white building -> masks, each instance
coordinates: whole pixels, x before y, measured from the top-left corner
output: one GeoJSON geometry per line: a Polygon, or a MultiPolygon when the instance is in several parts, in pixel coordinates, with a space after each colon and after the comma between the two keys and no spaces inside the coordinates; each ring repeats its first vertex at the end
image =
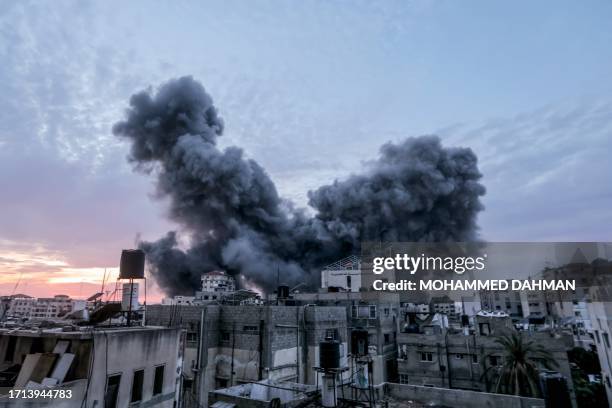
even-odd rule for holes
{"type": "Polygon", "coordinates": [[[588,306],[594,337],[594,344],[596,348],[602,372],[602,379],[607,395],[608,401],[612,401],[612,321],[610,316],[612,316],[612,302],[590,302],[588,306]]]}
{"type": "Polygon", "coordinates": [[[177,296],[162,299],[162,305],[194,305],[195,300],[195,296],[187,296],[175,295],[177,296]]]}
{"type": "Polygon", "coordinates": [[[36,319],[51,319],[61,317],[73,311],[85,309],[87,303],[83,300],[75,300],[66,295],[56,295],[50,298],[16,297],[12,299],[8,315],[16,317],[36,319]]]}
{"type": "Polygon", "coordinates": [[[352,292],[358,292],[362,285],[361,258],[355,255],[352,255],[324,267],[321,273],[321,284],[324,289],[332,287],[341,288],[344,290],[352,292]]]}
{"type": "Polygon", "coordinates": [[[236,286],[234,278],[223,271],[213,271],[201,275],[201,292],[233,292],[236,290],[236,286]]]}
{"type": "Polygon", "coordinates": [[[11,316],[18,317],[29,318],[31,313],[32,307],[36,300],[35,298],[24,295],[23,297],[14,297],[11,301],[9,309],[7,314],[11,316]]]}

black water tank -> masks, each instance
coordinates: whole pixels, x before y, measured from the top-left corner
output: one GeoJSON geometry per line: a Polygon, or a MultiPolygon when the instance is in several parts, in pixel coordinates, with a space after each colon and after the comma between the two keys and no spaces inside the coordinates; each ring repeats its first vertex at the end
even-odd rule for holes
{"type": "Polygon", "coordinates": [[[278,288],[277,293],[277,298],[280,299],[285,299],[289,298],[289,286],[284,285],[280,285],[278,288]]]}
{"type": "Polygon", "coordinates": [[[340,343],[337,341],[329,337],[325,338],[319,345],[319,353],[320,367],[324,369],[334,369],[339,368],[340,364],[340,343]]]}
{"type": "Polygon", "coordinates": [[[351,354],[358,356],[364,356],[368,354],[369,343],[368,340],[368,330],[361,328],[357,328],[351,331],[351,354]]]}
{"type": "Polygon", "coordinates": [[[145,256],[145,252],[139,249],[131,249],[129,250],[123,250],[121,255],[120,264],[120,270],[119,279],[144,279],[145,256]]]}
{"type": "Polygon", "coordinates": [[[540,373],[540,383],[544,398],[546,408],[571,408],[572,406],[567,385],[567,382],[564,376],[557,372],[549,371],[540,373]]]}

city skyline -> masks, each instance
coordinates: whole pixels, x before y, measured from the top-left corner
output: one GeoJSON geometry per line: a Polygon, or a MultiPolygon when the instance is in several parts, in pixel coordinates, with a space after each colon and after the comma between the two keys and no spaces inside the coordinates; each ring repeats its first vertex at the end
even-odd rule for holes
{"type": "MultiPolygon", "coordinates": [[[[156,240],[175,225],[165,218],[166,203],[150,197],[155,192],[150,179],[132,172],[126,160],[128,146],[113,136],[110,127],[122,118],[129,96],[147,86],[155,88],[169,79],[192,74],[210,92],[227,126],[222,145],[238,145],[266,168],[282,195],[305,207],[307,191],[358,171],[364,161],[376,159],[380,144],[422,134],[438,134],[445,146],[471,147],[477,155],[487,193],[479,220],[481,238],[495,241],[610,241],[608,204],[612,191],[605,179],[612,169],[608,156],[612,143],[612,81],[607,74],[612,67],[610,4],[601,1],[598,6],[565,2],[524,3],[523,7],[480,2],[467,9],[456,3],[394,2],[345,4],[321,2],[307,6],[276,2],[161,5],[142,16],[142,4],[53,2],[5,4],[0,11],[1,61],[0,71],[0,184],[3,190],[0,215],[0,294],[25,293],[37,296],[63,294],[83,298],[98,290],[105,269],[115,277],[121,249],[135,246],[136,239],[156,240]]],[[[162,295],[151,285],[151,300],[162,295]]]]}

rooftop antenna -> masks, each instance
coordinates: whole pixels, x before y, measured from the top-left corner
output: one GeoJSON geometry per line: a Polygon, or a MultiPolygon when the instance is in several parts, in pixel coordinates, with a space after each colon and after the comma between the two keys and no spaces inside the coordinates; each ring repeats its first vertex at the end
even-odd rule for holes
{"type": "Polygon", "coordinates": [[[277,279],[276,285],[278,289],[279,283],[280,285],[279,278],[279,273],[280,273],[279,271],[280,267],[279,269],[279,265],[277,262],[277,277],[276,281],[277,279]]]}
{"type": "Polygon", "coordinates": [[[16,290],[20,283],[22,278],[23,271],[21,271],[19,275],[18,279],[11,293],[11,297],[12,296],[15,294],[16,290]]]}
{"type": "Polygon", "coordinates": [[[104,268],[104,272],[101,287],[101,293],[104,293],[105,281],[106,280],[107,268],[104,268]]]}

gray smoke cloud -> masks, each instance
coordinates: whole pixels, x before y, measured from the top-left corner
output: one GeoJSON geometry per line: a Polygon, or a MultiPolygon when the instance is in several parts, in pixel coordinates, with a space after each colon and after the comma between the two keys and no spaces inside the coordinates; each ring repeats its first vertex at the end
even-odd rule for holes
{"type": "Polygon", "coordinates": [[[370,240],[421,241],[472,241],[477,235],[476,217],[482,206],[479,197],[485,193],[475,154],[468,148],[444,148],[436,136],[409,138],[398,144],[387,143],[381,147],[379,157],[368,164],[362,173],[309,192],[310,211],[298,209],[290,202],[281,198],[266,171],[256,161],[246,158],[239,147],[217,148],[217,138],[222,136],[224,125],[212,100],[200,83],[188,76],[164,83],[156,92],[145,90],[132,96],[124,120],[114,124],[113,134],[132,142],[128,159],[136,170],[156,177],[156,196],[169,199],[169,216],[190,238],[189,249],[180,249],[175,231],[155,242],[141,242],[140,247],[146,252],[151,272],[158,283],[169,295],[192,293],[198,287],[200,274],[217,269],[223,269],[265,289],[275,287],[278,272],[282,282],[291,284],[316,282],[321,266],[359,250],[360,242],[370,240]]]}

